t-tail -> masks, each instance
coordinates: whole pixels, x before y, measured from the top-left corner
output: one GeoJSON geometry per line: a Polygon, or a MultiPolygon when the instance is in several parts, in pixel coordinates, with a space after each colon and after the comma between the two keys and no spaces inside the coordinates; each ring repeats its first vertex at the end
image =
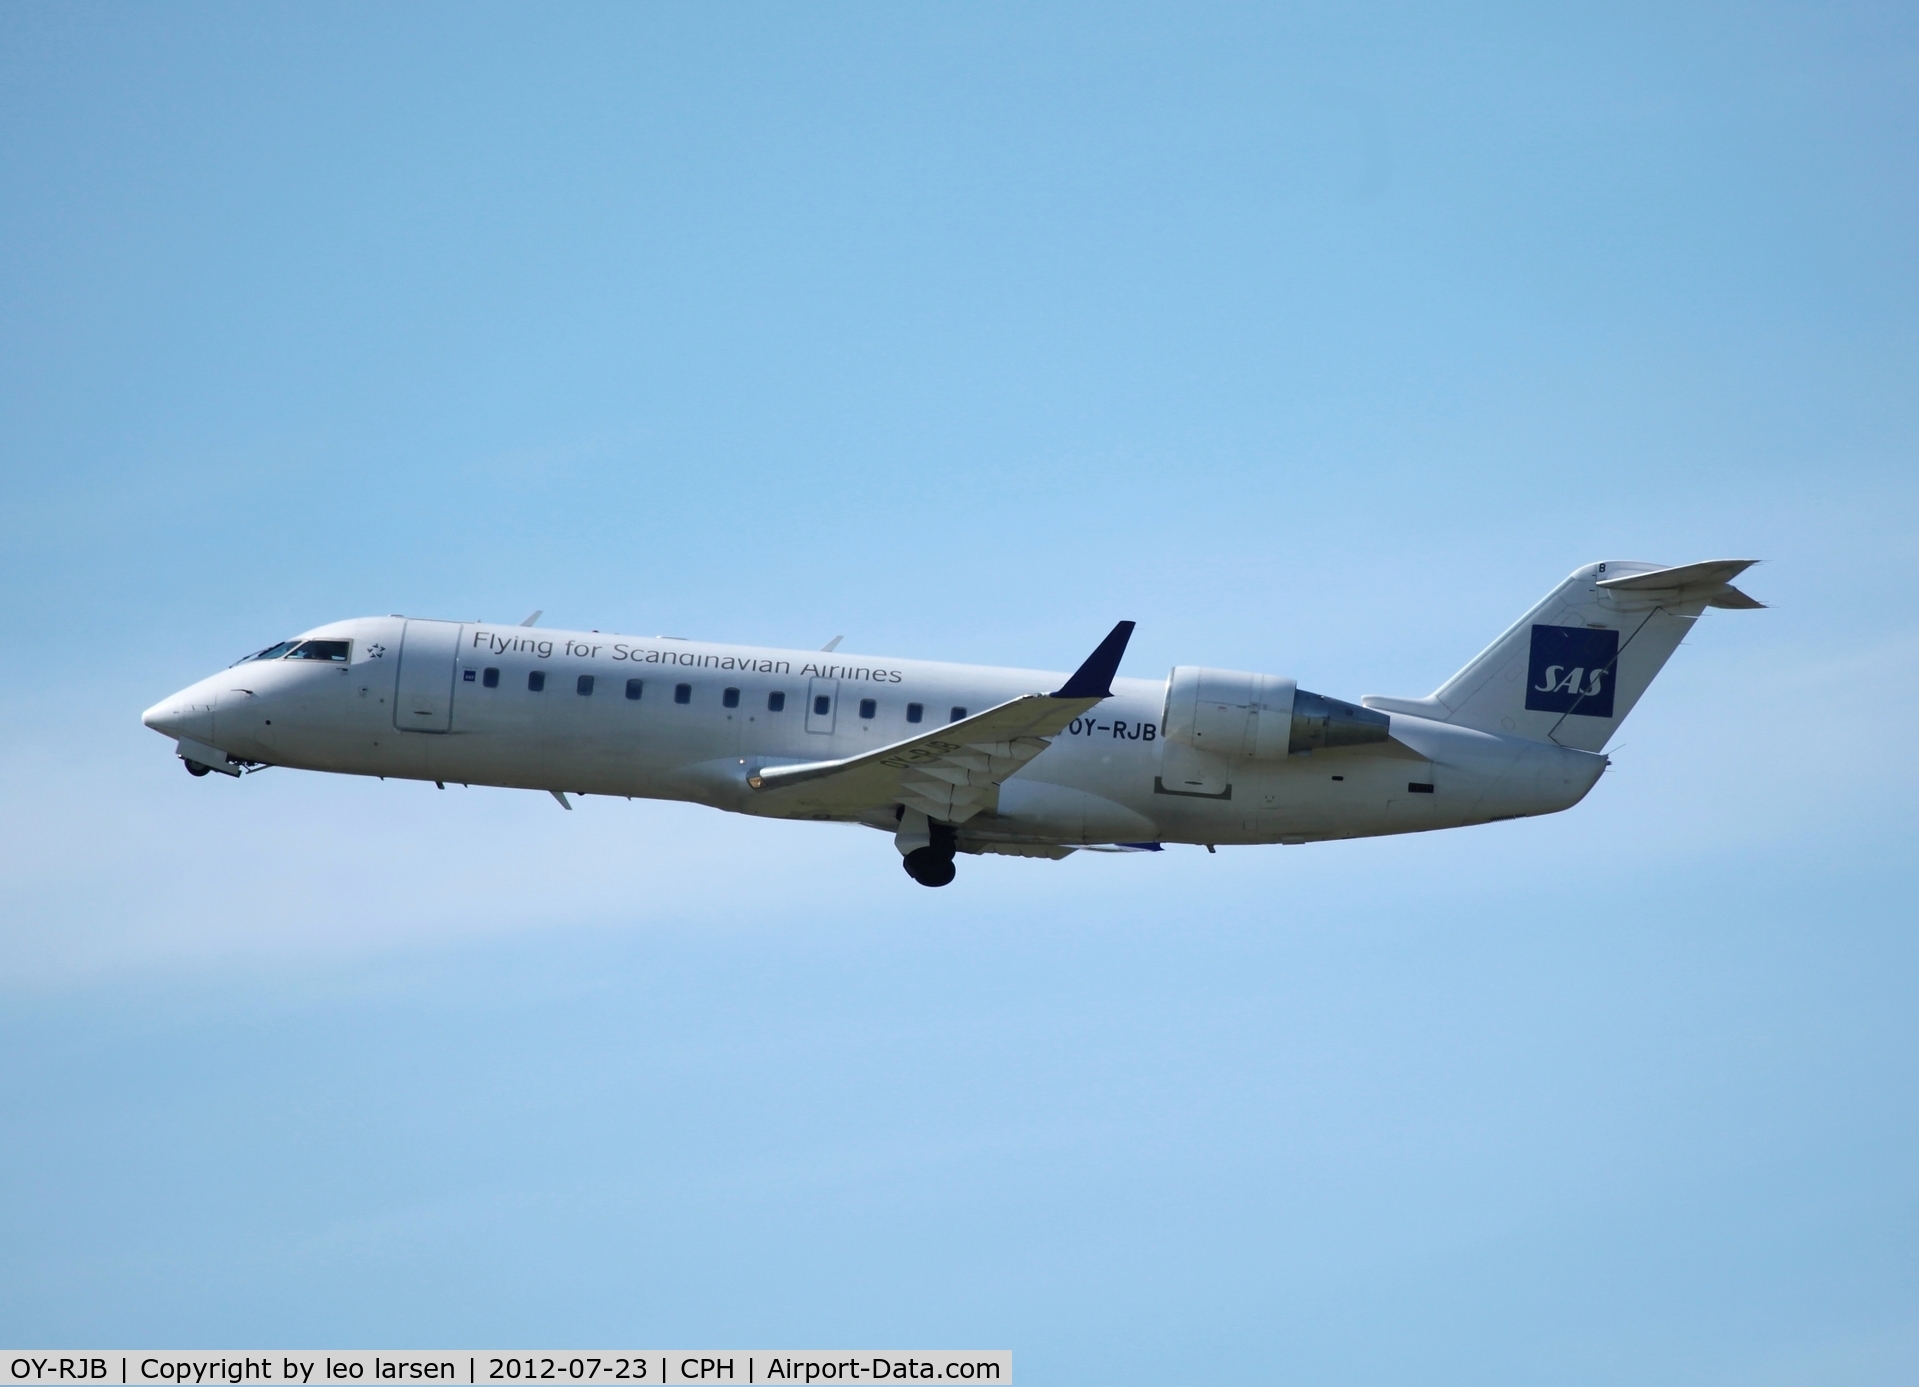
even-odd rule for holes
{"type": "Polygon", "coordinates": [[[1365,707],[1594,752],[1601,751],[1706,607],[1751,609],[1764,607],[1730,583],[1755,560],[1717,560],[1672,567],[1628,561],[1594,562],[1577,570],[1458,673],[1427,698],[1363,697],[1365,707]]]}

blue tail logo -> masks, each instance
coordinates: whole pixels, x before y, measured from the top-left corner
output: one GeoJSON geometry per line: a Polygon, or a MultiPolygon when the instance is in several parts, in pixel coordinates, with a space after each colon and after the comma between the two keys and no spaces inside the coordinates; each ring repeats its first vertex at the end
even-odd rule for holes
{"type": "Polygon", "coordinates": [[[1611,718],[1614,710],[1614,679],[1619,639],[1617,630],[1535,625],[1531,629],[1531,646],[1525,707],[1529,710],[1611,718]]]}

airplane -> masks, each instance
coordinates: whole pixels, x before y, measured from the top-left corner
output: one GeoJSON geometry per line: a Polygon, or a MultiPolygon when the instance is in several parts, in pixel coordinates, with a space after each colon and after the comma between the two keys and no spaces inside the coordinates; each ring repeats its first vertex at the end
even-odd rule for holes
{"type": "Polygon", "coordinates": [[[570,810],[569,794],[681,800],[763,817],[858,824],[891,833],[908,876],[929,888],[952,882],[960,852],[1060,859],[1078,850],[1155,851],[1166,845],[1289,845],[1464,826],[1559,812],[1580,802],[1609,765],[1604,747],[1704,609],[1764,607],[1731,584],[1755,560],[1719,560],[1676,566],[1614,561],[1583,565],[1428,697],[1363,696],[1357,704],[1299,688],[1289,677],[1178,665],[1162,681],[1117,676],[1135,623],[1121,620],[1071,674],[840,654],[836,645],[805,651],[538,628],[539,611],[516,625],[387,616],[337,621],[268,647],[146,709],[143,724],[172,739],[190,774],[237,776],[272,766],[389,778],[544,790],[570,810]]]}

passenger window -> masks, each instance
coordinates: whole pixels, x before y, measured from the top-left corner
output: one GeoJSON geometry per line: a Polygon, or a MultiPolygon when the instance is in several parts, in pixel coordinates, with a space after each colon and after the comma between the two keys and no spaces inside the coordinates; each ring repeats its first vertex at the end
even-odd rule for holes
{"type": "Polygon", "coordinates": [[[625,696],[628,700],[637,701],[642,697],[643,681],[637,678],[631,678],[626,681],[625,690],[625,696]]]}
{"type": "Polygon", "coordinates": [[[472,669],[465,669],[462,674],[462,678],[463,682],[475,682],[478,673],[472,669]]]}
{"type": "Polygon", "coordinates": [[[342,663],[348,663],[351,643],[345,640],[309,640],[300,643],[284,657],[291,660],[313,660],[342,663]]]}
{"type": "Polygon", "coordinates": [[[910,702],[906,709],[906,722],[914,724],[920,723],[923,719],[924,709],[922,704],[917,702],[910,702]]]}
{"type": "Polygon", "coordinates": [[[728,687],[723,692],[723,706],[727,708],[738,708],[740,700],[740,689],[728,687]]]}
{"type": "Polygon", "coordinates": [[[580,696],[591,696],[594,690],[595,676],[588,674],[578,676],[576,683],[576,693],[580,696]]]}
{"type": "Polygon", "coordinates": [[[768,694],[767,707],[769,712],[782,712],[785,706],[786,696],[783,691],[774,691],[768,694]]]}
{"type": "Polygon", "coordinates": [[[862,699],[859,704],[859,717],[864,720],[869,720],[875,718],[877,705],[875,699],[862,699]]]}
{"type": "Polygon", "coordinates": [[[527,687],[530,692],[542,692],[545,686],[545,672],[540,670],[533,670],[528,673],[527,687]]]}
{"type": "Polygon", "coordinates": [[[483,670],[481,682],[485,688],[495,688],[499,685],[500,672],[497,667],[489,667],[483,670]]]}
{"type": "Polygon", "coordinates": [[[675,686],[674,701],[678,704],[689,704],[692,690],[690,684],[681,683],[675,686]]]}
{"type": "Polygon", "coordinates": [[[962,706],[955,706],[951,708],[949,721],[955,722],[964,719],[967,715],[967,709],[962,706]]]}
{"type": "Polygon", "coordinates": [[[814,698],[813,711],[816,716],[825,716],[830,712],[831,701],[829,696],[821,695],[814,698]]]}

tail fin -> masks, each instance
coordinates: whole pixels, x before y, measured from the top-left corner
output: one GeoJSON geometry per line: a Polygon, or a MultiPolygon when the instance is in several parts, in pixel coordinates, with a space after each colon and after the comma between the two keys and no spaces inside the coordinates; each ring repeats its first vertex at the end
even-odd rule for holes
{"type": "Polygon", "coordinates": [[[1634,562],[1595,563],[1579,569],[1427,699],[1405,699],[1368,695],[1361,700],[1366,707],[1595,752],[1603,748],[1706,606],[1747,609],[1764,606],[1730,584],[1753,560],[1719,560],[1673,567],[1634,562]]]}

